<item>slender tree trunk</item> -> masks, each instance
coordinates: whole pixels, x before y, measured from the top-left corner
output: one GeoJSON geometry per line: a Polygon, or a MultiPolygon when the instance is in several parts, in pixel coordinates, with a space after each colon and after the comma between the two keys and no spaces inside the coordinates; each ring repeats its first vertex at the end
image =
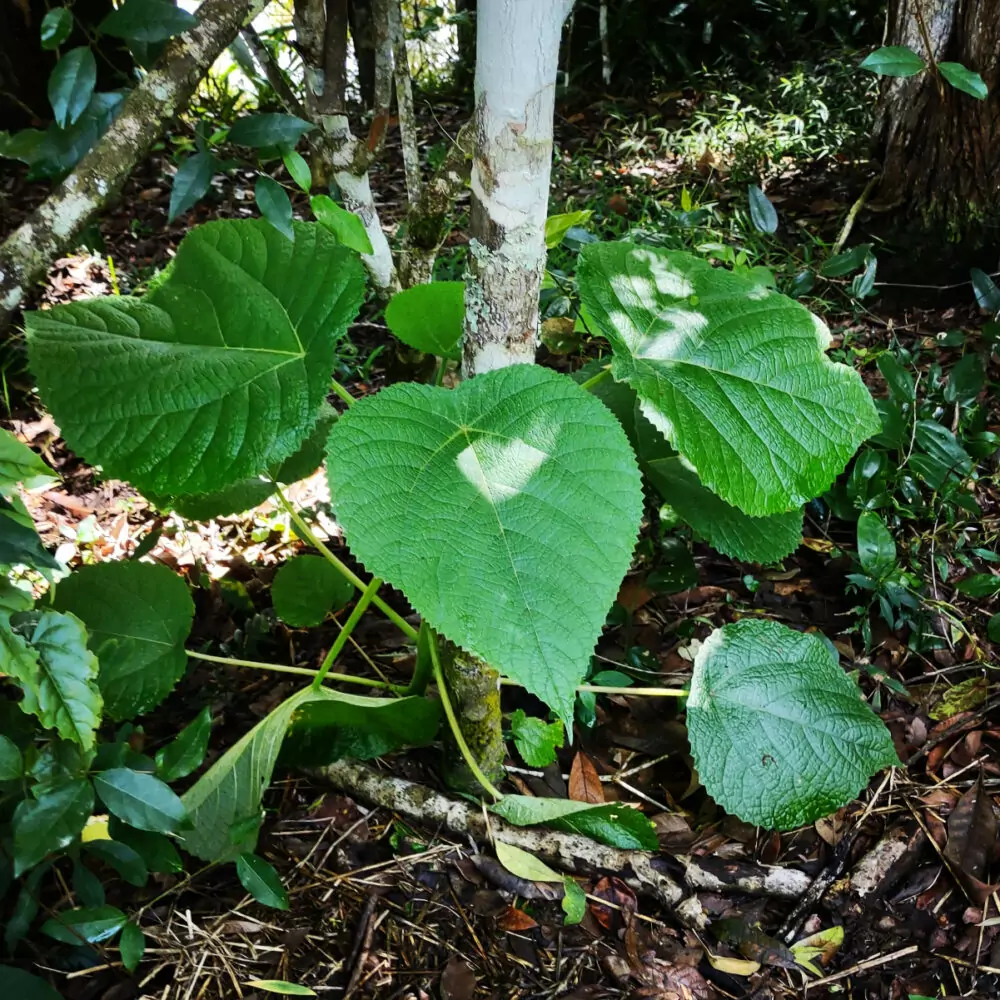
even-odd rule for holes
{"type": "Polygon", "coordinates": [[[973,237],[1000,222],[1000,0],[890,0],[887,44],[908,46],[930,63],[928,47],[935,61],[957,62],[981,75],[990,92],[983,102],[954,88],[929,71],[910,78],[886,78],[882,85],[876,132],[876,152],[883,168],[877,200],[895,207],[898,217],[955,243],[973,237]]]}
{"type": "MultiPolygon", "coordinates": [[[[319,127],[319,135],[315,139],[314,174],[320,183],[335,182],[345,207],[361,218],[374,250],[362,258],[377,289],[385,295],[399,286],[390,247],[381,224],[370,186],[368,167],[380,144],[376,142],[372,149],[353,136],[345,107],[347,10],[344,0],[296,0],[294,8],[296,35],[304,66],[305,106],[310,119],[319,127]]],[[[380,68],[378,90],[387,103],[391,85],[391,52],[387,52],[389,63],[380,68]]],[[[388,23],[384,35],[388,39],[388,23]]]]}
{"type": "Polygon", "coordinates": [[[400,7],[400,0],[389,0],[389,23],[396,91],[397,107],[406,182],[408,203],[412,208],[419,200],[422,186],[416,122],[407,47],[400,7]]]}
{"type": "Polygon", "coordinates": [[[472,149],[472,123],[467,123],[461,130],[438,170],[421,188],[420,197],[407,214],[405,233],[399,255],[398,267],[401,285],[405,288],[432,281],[436,257],[452,226],[452,209],[455,198],[468,182],[472,149]]]}
{"type": "Polygon", "coordinates": [[[43,277],[51,261],[73,244],[73,239],[120,188],[137,164],[145,157],[169,120],[186,106],[197,85],[217,56],[231,43],[253,7],[251,0],[206,0],[198,10],[199,23],[189,31],[169,42],[161,60],[132,91],[112,126],[36,211],[0,246],[0,331],[5,327],[35,281],[43,277]]]}
{"type": "Polygon", "coordinates": [[[466,377],[512,364],[533,362],[538,340],[538,297],[545,264],[544,226],[547,213],[551,166],[555,84],[562,27],[574,0],[480,0],[477,18],[477,58],[475,92],[475,143],[472,176],[472,216],[463,359],[466,377]]]}
{"type": "Polygon", "coordinates": [[[599,11],[599,31],[602,59],[602,80],[605,86],[609,86],[611,82],[611,70],[610,45],[608,23],[608,7],[607,0],[601,0],[599,11]]]}
{"type": "Polygon", "coordinates": [[[476,53],[476,24],[477,0],[455,0],[456,13],[463,13],[467,16],[457,25],[457,42],[458,56],[453,75],[455,87],[460,94],[472,87],[474,80],[476,53]]]}
{"type": "Polygon", "coordinates": [[[376,50],[374,17],[372,0],[349,0],[350,31],[358,73],[359,87],[362,101],[366,108],[373,108],[375,104],[375,76],[376,50]]]}

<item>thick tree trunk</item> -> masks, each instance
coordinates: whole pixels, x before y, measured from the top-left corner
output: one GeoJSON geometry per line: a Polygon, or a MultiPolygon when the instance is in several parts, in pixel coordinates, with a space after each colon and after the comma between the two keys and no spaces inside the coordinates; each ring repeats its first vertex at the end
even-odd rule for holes
{"type": "Polygon", "coordinates": [[[185,107],[198,84],[217,56],[232,42],[252,7],[251,0],[206,0],[198,10],[199,22],[194,28],[169,42],[162,58],[131,93],[113,125],[39,208],[0,246],[0,331],[4,328],[34,282],[44,275],[50,263],[71,245],[73,239],[117,191],[163,131],[168,120],[185,107]]]}
{"type": "Polygon", "coordinates": [[[927,48],[931,48],[935,62],[957,62],[980,74],[989,89],[989,97],[983,102],[957,90],[930,71],[908,78],[887,78],[883,83],[876,130],[876,153],[883,167],[877,200],[895,207],[898,217],[956,243],[1000,223],[1000,0],[891,0],[887,44],[908,46],[929,62],[927,48]]]}
{"type": "Polygon", "coordinates": [[[562,26],[574,0],[480,0],[477,16],[477,53],[474,157],[472,171],[472,216],[463,359],[466,377],[512,364],[533,362],[538,340],[538,297],[545,264],[544,226],[547,212],[551,167],[554,97],[562,26]]]}

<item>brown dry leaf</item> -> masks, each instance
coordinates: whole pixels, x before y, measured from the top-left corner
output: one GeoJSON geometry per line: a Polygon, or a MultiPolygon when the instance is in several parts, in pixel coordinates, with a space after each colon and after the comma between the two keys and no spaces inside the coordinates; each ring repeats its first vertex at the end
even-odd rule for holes
{"type": "Polygon", "coordinates": [[[963,885],[972,900],[981,906],[992,889],[984,883],[997,840],[997,822],[991,796],[985,791],[981,771],[979,779],[961,798],[948,819],[948,840],[944,850],[944,856],[957,870],[957,874],[964,876],[963,885]]]}
{"type": "Polygon", "coordinates": [[[628,203],[623,195],[616,193],[609,198],[607,204],[608,209],[618,215],[626,215],[628,211],[628,203]]]}
{"type": "Polygon", "coordinates": [[[617,603],[631,613],[635,613],[653,598],[654,592],[637,579],[626,579],[621,586],[617,598],[617,603]]]}
{"type": "Polygon", "coordinates": [[[601,878],[595,886],[592,895],[614,905],[617,909],[594,902],[590,902],[590,909],[597,921],[606,929],[619,928],[626,915],[636,912],[637,904],[636,895],[627,884],[620,879],[614,876],[601,878]]]}
{"type": "Polygon", "coordinates": [[[475,993],[477,982],[475,975],[466,960],[458,955],[453,955],[449,960],[442,974],[441,981],[441,990],[442,1000],[471,1000],[475,993]]]}
{"type": "Polygon", "coordinates": [[[670,962],[651,956],[645,956],[644,961],[643,980],[648,985],[636,991],[636,996],[655,998],[655,1000],[711,1000],[716,994],[698,970],[693,966],[670,962]]]}
{"type": "Polygon", "coordinates": [[[572,765],[569,782],[569,797],[576,801],[595,804],[603,804],[605,800],[603,787],[595,767],[593,763],[587,755],[582,752],[577,752],[572,765]]]}
{"type": "Polygon", "coordinates": [[[503,930],[509,932],[529,930],[538,926],[536,920],[522,910],[513,906],[508,906],[497,918],[498,926],[503,930]]]}
{"type": "Polygon", "coordinates": [[[816,831],[826,844],[836,846],[847,832],[848,826],[846,809],[842,809],[831,815],[817,820],[814,825],[816,831]]]}

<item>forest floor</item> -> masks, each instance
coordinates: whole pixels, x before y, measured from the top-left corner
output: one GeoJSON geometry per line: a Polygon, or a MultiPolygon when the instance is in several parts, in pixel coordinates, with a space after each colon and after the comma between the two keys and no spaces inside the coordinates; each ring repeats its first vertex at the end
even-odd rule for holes
{"type": "MultiPolygon", "coordinates": [[[[270,978],[305,984],[322,997],[654,998],[992,996],[1000,989],[1000,898],[989,877],[998,859],[993,797],[1000,787],[1000,695],[993,674],[1000,635],[990,635],[996,600],[963,593],[955,583],[996,566],[1000,493],[993,458],[937,491],[907,479],[910,450],[873,447],[842,477],[847,506],[875,494],[896,542],[903,588],[915,602],[896,604],[888,592],[851,594],[847,575],[858,571],[854,523],[838,518],[836,501],[809,505],[803,546],[776,568],[737,563],[698,542],[664,548],[653,517],[598,649],[599,663],[640,683],[686,683],[697,644],[714,628],[752,613],[821,632],[835,645],[890,728],[905,766],[876,778],[858,800],[816,824],[784,834],[756,828],[723,814],[699,786],[674,700],[602,696],[556,764],[540,771],[511,758],[509,784],[523,793],[635,803],[657,823],[663,868],[683,880],[685,856],[719,879],[694,890],[683,919],[630,887],[626,871],[594,873],[583,923],[564,927],[558,900],[507,874],[490,858],[489,847],[363,804],[315,779],[287,773],[271,786],[259,852],[276,866],[292,899],[289,913],[266,909],[246,895],[230,866],[157,877],[143,889],[111,882],[107,901],[140,916],[148,951],[135,977],[125,975],[114,951],[85,955],[32,934],[16,956],[23,966],[51,970],[66,1000],[184,1000],[265,996],[245,982],[270,978]],[[796,899],[741,891],[736,878],[778,867],[826,885],[800,913],[796,899]],[[805,973],[788,946],[820,932],[816,972],[805,973]]],[[[57,468],[61,484],[25,497],[44,542],[75,563],[123,558],[147,538],[150,555],[186,575],[197,588],[193,649],[245,658],[315,667],[337,632],[333,624],[307,632],[288,629],[271,614],[268,583],[283,555],[303,548],[276,505],[202,524],[162,515],[124,484],[104,481],[65,449],[50,418],[38,410],[14,349],[3,359],[11,429],[57,468]]],[[[783,222],[776,238],[755,233],[745,222],[746,187],[723,153],[693,158],[659,148],[655,131],[621,126],[646,110],[595,104],[560,117],[553,212],[591,207],[593,231],[610,236],[641,228],[690,246],[711,242],[743,248],[782,276],[794,274],[819,246],[829,247],[866,181],[865,164],[780,162],[766,189],[783,222]],[[693,233],[678,233],[678,212],[706,212],[693,233]]],[[[848,279],[824,281],[807,302],[832,327],[835,356],[856,365],[878,399],[890,393],[877,358],[888,351],[910,372],[928,413],[954,412],[954,428],[964,442],[961,416],[1000,380],[989,330],[969,288],[942,291],[879,286],[862,302],[847,295],[848,279]],[[983,358],[986,379],[964,403],[951,374],[970,353],[983,358]]],[[[143,165],[101,224],[105,253],[64,259],[52,269],[42,300],[56,302],[142,286],[195,221],[255,215],[251,176],[237,172],[188,216],[167,227],[168,172],[162,152],[143,165]]],[[[149,750],[169,738],[208,704],[214,720],[210,762],[296,687],[285,675],[193,663],[188,675],[137,736],[149,750]]],[[[340,377],[356,395],[370,391],[408,366],[370,303],[342,353],[340,377]]],[[[415,657],[386,622],[368,614],[345,653],[345,671],[404,679],[415,657]]],[[[321,472],[293,488],[290,498],[313,517],[332,546],[342,545],[321,472]]],[[[391,225],[403,207],[400,159],[393,144],[374,184],[391,225]]],[[[0,176],[9,227],[45,194],[13,170],[0,176]]],[[[435,750],[396,755],[385,770],[439,788],[435,750]]],[[[565,370],[578,367],[596,345],[586,341],[542,360],[565,370]]],[[[459,224],[443,257],[442,272],[460,273],[465,241],[459,224]]],[[[506,690],[504,710],[541,708],[522,692],[506,690]]],[[[864,207],[848,245],[863,242],[876,213],[864,207]]],[[[457,111],[440,108],[436,127],[454,133],[457,111]]],[[[967,432],[1000,431],[995,398],[984,424],[967,432]]],[[[67,901],[54,893],[43,905],[55,910],[67,901]]]]}

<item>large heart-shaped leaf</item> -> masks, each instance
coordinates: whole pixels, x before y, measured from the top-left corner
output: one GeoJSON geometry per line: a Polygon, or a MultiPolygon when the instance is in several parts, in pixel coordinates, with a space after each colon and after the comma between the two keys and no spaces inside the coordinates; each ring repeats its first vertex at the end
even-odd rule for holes
{"type": "Polygon", "coordinates": [[[100,665],[98,680],[106,712],[118,722],[150,710],[164,699],[184,673],[188,659],[184,646],[192,625],[194,606],[185,582],[166,566],[132,561],[103,563],[82,567],[57,587],[54,602],[56,609],[74,614],[87,626],[90,649],[97,655],[100,665]]]}
{"type": "Polygon", "coordinates": [[[834,654],[822,639],[764,620],[746,619],[714,631],[697,654],[687,705],[688,734],[697,771],[708,792],[724,808],[748,822],[771,828],[789,829],[825,816],[854,798],[876,771],[899,763],[890,734],[862,698],[855,682],[841,669],[834,654]]]}
{"type": "Polygon", "coordinates": [[[612,375],[636,388],[645,414],[694,467],[702,483],[729,503],[756,517],[787,511],[825,491],[864,438],[879,431],[880,423],[868,392],[854,370],[831,362],[823,353],[830,339],[825,326],[801,305],[750,280],[685,253],[659,250],[622,243],[605,243],[583,249],[578,283],[585,307],[613,348],[612,375]]]}
{"type": "Polygon", "coordinates": [[[225,221],[206,223],[186,236],[163,280],[145,298],[111,297],[62,306],[26,315],[30,359],[42,395],[72,448],[110,476],[131,480],[140,490],[168,496],[214,492],[291,457],[316,422],[334,361],[334,346],[362,301],[364,282],[360,261],[316,224],[296,223],[293,243],[261,220],[225,221]]]}
{"type": "Polygon", "coordinates": [[[761,517],[751,517],[738,508],[728,504],[702,485],[697,475],[683,457],[676,455],[645,462],[643,468],[647,478],[661,496],[694,531],[716,549],[737,559],[765,564],[780,560],[798,547],[802,538],[803,515],[801,510],[761,517]]]}
{"type": "Polygon", "coordinates": [[[585,674],[598,635],[631,558],[642,508],[641,485],[634,457],[619,423],[602,404],[564,376],[533,366],[516,366],[484,374],[453,391],[418,385],[397,385],[360,401],[332,428],[327,463],[335,508],[352,549],[370,571],[397,586],[433,628],[520,683],[555,708],[563,719],[572,719],[574,690],[585,674]]]}

